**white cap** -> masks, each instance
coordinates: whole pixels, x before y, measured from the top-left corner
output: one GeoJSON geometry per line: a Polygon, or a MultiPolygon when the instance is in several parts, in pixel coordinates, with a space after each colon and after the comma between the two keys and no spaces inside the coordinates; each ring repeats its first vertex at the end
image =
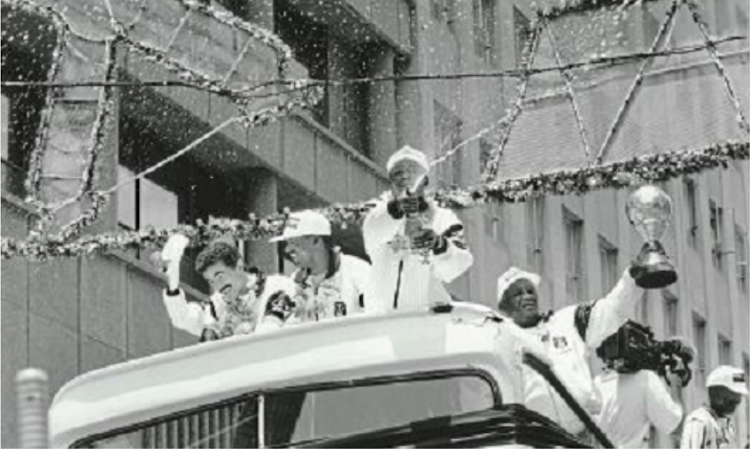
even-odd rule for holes
{"type": "Polygon", "coordinates": [[[708,377],[706,385],[707,387],[718,386],[723,386],[736,393],[742,395],[748,395],[748,390],[746,382],[746,375],[741,369],[726,365],[722,365],[713,370],[708,377]]]}
{"type": "Polygon", "coordinates": [[[397,163],[406,160],[410,160],[415,162],[421,166],[425,171],[429,171],[429,163],[427,157],[423,152],[406,145],[389,157],[386,166],[387,172],[390,173],[397,163]]]}
{"type": "Polygon", "coordinates": [[[270,239],[271,243],[288,240],[294,238],[306,236],[331,236],[331,225],[328,219],[320,213],[310,210],[291,213],[287,219],[285,227],[281,236],[270,239]]]}
{"type": "Polygon", "coordinates": [[[528,279],[537,289],[541,281],[541,279],[539,275],[522,270],[516,267],[511,267],[497,279],[497,302],[501,301],[504,293],[513,283],[520,279],[528,279]]]}

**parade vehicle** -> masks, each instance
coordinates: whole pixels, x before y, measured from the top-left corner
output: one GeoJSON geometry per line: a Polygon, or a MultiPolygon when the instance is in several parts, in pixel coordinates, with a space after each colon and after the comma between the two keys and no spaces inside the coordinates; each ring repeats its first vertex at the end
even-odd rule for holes
{"type": "Polygon", "coordinates": [[[522,363],[533,360],[542,373],[548,366],[523,331],[483,306],[456,304],[431,311],[355,317],[294,326],[267,333],[239,336],[200,344],[115,365],[77,377],[58,391],[49,412],[51,447],[402,447],[407,446],[470,447],[491,446],[586,447],[586,443],[574,437],[550,420],[523,407],[522,363]]]}

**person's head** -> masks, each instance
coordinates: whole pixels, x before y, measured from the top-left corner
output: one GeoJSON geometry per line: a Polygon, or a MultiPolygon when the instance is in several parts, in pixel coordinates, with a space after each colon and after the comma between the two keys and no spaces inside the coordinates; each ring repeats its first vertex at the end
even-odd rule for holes
{"type": "Polygon", "coordinates": [[[741,369],[725,365],[715,368],[709,375],[706,384],[709,391],[709,398],[711,407],[718,415],[723,417],[733,414],[741,402],[743,397],[748,395],[748,391],[745,374],[741,369]]]}
{"type": "Polygon", "coordinates": [[[285,255],[298,267],[315,271],[326,270],[331,252],[333,247],[331,237],[331,225],[327,218],[318,212],[310,211],[302,211],[290,214],[288,218],[282,235],[269,240],[273,242],[285,241],[285,255]]]}
{"type": "Polygon", "coordinates": [[[538,302],[537,289],[541,279],[538,275],[521,270],[513,266],[498,278],[497,289],[498,310],[510,318],[518,325],[522,327],[527,327],[535,325],[539,321],[540,315],[538,302]]]}
{"type": "Polygon", "coordinates": [[[386,167],[394,196],[398,196],[407,189],[411,190],[415,188],[415,185],[420,178],[425,178],[429,170],[429,164],[426,156],[424,153],[409,146],[404,146],[390,157],[386,165],[386,167]]]}
{"type": "Polygon", "coordinates": [[[204,250],[200,252],[196,260],[195,268],[204,278],[208,282],[212,292],[222,294],[227,300],[232,301],[236,299],[246,287],[248,282],[247,274],[243,270],[243,264],[238,249],[231,243],[224,241],[215,241],[208,245],[204,250]]]}

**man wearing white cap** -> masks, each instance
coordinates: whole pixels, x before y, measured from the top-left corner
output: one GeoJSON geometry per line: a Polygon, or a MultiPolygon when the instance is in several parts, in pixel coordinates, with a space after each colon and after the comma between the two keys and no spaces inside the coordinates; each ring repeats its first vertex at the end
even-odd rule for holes
{"type": "Polygon", "coordinates": [[[372,261],[372,278],[373,300],[368,302],[368,311],[385,312],[396,310],[426,310],[436,305],[449,303],[451,299],[443,284],[452,281],[467,270],[474,262],[463,237],[463,225],[452,211],[438,206],[425,198],[424,191],[428,178],[429,165],[425,154],[406,145],[390,157],[386,166],[391,184],[391,191],[385,193],[365,218],[363,228],[365,248],[372,261]]]}
{"type": "MultiPolygon", "coordinates": [[[[513,267],[498,278],[497,292],[498,310],[540,340],[546,349],[554,370],[576,400],[591,414],[598,413],[602,402],[596,391],[587,360],[589,350],[598,348],[607,337],[617,332],[630,314],[638,297],[637,288],[629,269],[625,272],[616,286],[605,298],[592,302],[569,306],[555,312],[540,313],[538,304],[537,291],[541,280],[539,275],[513,267]]],[[[525,406],[554,420],[575,435],[585,430],[583,424],[548,383],[534,371],[525,368],[525,406]]]]}
{"type": "Polygon", "coordinates": [[[744,397],[748,395],[746,375],[741,369],[724,365],[717,368],[709,374],[706,385],[709,391],[710,405],[701,407],[691,413],[686,419],[682,435],[681,448],[733,448],[738,447],[731,418],[744,397]]]}
{"type": "Polygon", "coordinates": [[[339,248],[333,245],[331,238],[331,225],[328,219],[320,213],[313,211],[294,212],[288,218],[282,235],[272,239],[271,242],[285,242],[285,255],[297,268],[292,277],[297,287],[294,300],[297,305],[297,316],[302,321],[316,321],[327,318],[347,316],[364,310],[370,275],[370,265],[361,259],[341,253],[339,248]]]}

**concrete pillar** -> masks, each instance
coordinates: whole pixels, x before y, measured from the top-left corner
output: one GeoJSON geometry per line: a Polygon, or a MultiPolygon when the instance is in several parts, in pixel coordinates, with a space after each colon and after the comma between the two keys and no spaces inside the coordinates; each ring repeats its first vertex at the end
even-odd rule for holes
{"type": "MultiPolygon", "coordinates": [[[[368,103],[369,125],[368,141],[370,156],[375,163],[385,167],[388,158],[396,149],[397,145],[396,130],[396,89],[394,81],[380,81],[369,85],[368,103]]],[[[394,52],[390,47],[382,45],[372,54],[370,74],[374,77],[387,77],[394,75],[394,52]]]]}
{"type": "MultiPolygon", "coordinates": [[[[278,211],[278,180],[274,174],[263,168],[249,169],[245,178],[244,189],[246,193],[246,209],[248,213],[252,213],[259,219],[278,211]]],[[[256,266],[267,273],[274,273],[278,271],[279,263],[277,245],[270,243],[265,239],[249,241],[246,246],[246,263],[251,266],[256,266]]]]}
{"type": "MultiPolygon", "coordinates": [[[[424,133],[431,131],[431,125],[427,127],[427,118],[431,119],[431,115],[427,116],[426,104],[431,107],[431,99],[425,99],[422,87],[425,82],[400,80],[395,83],[397,132],[396,136],[397,146],[409,145],[422,149],[426,143],[424,133]]],[[[410,40],[412,44],[412,51],[410,56],[397,58],[394,71],[398,75],[414,75],[427,73],[427,64],[426,59],[428,52],[422,49],[429,49],[429,36],[420,32],[427,29],[430,18],[429,5],[423,2],[415,2],[414,6],[410,8],[410,40]]]]}

